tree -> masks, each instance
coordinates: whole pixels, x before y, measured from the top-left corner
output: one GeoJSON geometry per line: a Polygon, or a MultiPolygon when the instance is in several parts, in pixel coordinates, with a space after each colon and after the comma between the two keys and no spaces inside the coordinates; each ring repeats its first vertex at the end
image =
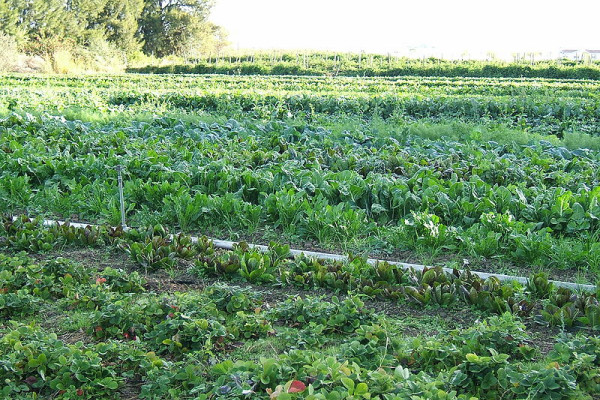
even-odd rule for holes
{"type": "Polygon", "coordinates": [[[17,65],[18,53],[17,44],[13,36],[8,35],[0,32],[0,72],[5,72],[10,71],[17,65]]]}
{"type": "Polygon", "coordinates": [[[161,57],[171,54],[182,54],[189,48],[189,44],[201,38],[204,32],[203,25],[207,24],[206,20],[214,2],[210,0],[147,0],[140,21],[140,32],[144,41],[144,53],[161,57]]]}
{"type": "Polygon", "coordinates": [[[144,7],[144,0],[68,0],[66,4],[66,9],[77,16],[78,24],[84,28],[81,40],[81,44],[88,46],[99,41],[104,40],[112,44],[117,48],[129,54],[134,52],[140,49],[141,45],[137,38],[138,24],[138,20],[144,7]]]}
{"type": "Polygon", "coordinates": [[[209,22],[206,22],[198,27],[198,29],[194,37],[183,44],[179,50],[179,54],[188,58],[199,58],[208,54],[215,53],[219,53],[228,45],[227,36],[227,32],[222,27],[209,22]]]}
{"type": "Polygon", "coordinates": [[[31,39],[38,40],[54,37],[77,39],[83,28],[77,24],[77,21],[72,12],[66,9],[62,0],[32,0],[23,3],[27,4],[22,10],[20,18],[20,25],[26,30],[28,35],[31,39]]]}
{"type": "Polygon", "coordinates": [[[60,50],[82,54],[91,49],[104,49],[110,52],[131,54],[143,48],[146,54],[153,54],[160,57],[172,54],[191,54],[209,46],[221,46],[225,43],[223,30],[206,21],[214,0],[0,0],[0,32],[15,38],[20,46],[31,53],[49,56],[60,50]]]}
{"type": "Polygon", "coordinates": [[[141,43],[137,35],[139,27],[138,22],[144,7],[144,0],[108,0],[104,9],[100,15],[99,22],[108,41],[114,44],[120,49],[129,54],[133,53],[141,48],[141,43]]]}
{"type": "Polygon", "coordinates": [[[0,33],[14,37],[18,41],[23,41],[25,37],[25,32],[20,27],[18,23],[20,10],[18,2],[15,0],[0,0],[0,33]]]}
{"type": "Polygon", "coordinates": [[[83,31],[83,27],[79,25],[73,13],[66,9],[65,4],[63,0],[28,0],[24,1],[15,1],[18,6],[19,14],[17,22],[18,26],[22,29],[25,34],[25,44],[27,49],[32,52],[40,54],[51,54],[58,46],[62,46],[66,41],[75,42],[79,40],[83,31]]]}

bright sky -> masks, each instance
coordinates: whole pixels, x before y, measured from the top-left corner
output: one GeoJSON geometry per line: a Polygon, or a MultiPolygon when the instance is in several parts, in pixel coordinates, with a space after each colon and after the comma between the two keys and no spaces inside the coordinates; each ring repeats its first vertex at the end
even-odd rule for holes
{"type": "Polygon", "coordinates": [[[418,47],[440,53],[455,54],[466,51],[475,54],[494,50],[497,54],[528,51],[556,51],[566,48],[583,49],[600,49],[600,0],[495,0],[294,0],[217,0],[210,20],[226,28],[232,47],[242,49],[311,49],[344,51],[393,52],[418,47]]]}

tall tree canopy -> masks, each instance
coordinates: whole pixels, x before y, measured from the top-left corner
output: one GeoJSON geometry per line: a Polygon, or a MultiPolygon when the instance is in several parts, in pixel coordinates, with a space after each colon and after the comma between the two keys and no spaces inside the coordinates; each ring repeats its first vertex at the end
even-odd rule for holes
{"type": "Polygon", "coordinates": [[[140,22],[140,32],[145,39],[144,48],[145,53],[157,55],[161,57],[170,54],[181,54],[190,42],[200,37],[204,33],[202,29],[204,23],[213,4],[213,0],[146,0],[140,22]]]}
{"type": "Polygon", "coordinates": [[[128,54],[141,50],[146,53],[162,57],[171,54],[178,54],[182,55],[206,50],[208,43],[222,42],[222,31],[206,20],[213,5],[213,0],[0,0],[0,32],[14,37],[22,47],[33,52],[44,52],[55,43],[72,42],[85,47],[101,39],[128,54]]]}

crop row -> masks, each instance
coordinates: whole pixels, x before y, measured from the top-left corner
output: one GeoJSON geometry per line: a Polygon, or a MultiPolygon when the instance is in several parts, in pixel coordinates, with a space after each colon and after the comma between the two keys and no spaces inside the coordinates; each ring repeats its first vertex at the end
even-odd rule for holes
{"type": "Polygon", "coordinates": [[[371,117],[444,120],[459,119],[476,123],[494,121],[528,129],[535,128],[540,132],[558,134],[571,130],[595,133],[598,116],[597,91],[593,84],[577,82],[529,81],[404,79],[400,80],[364,80],[358,79],[334,80],[327,78],[245,78],[211,77],[202,79],[169,77],[159,80],[150,78],[142,79],[112,77],[84,78],[44,78],[6,77],[2,99],[9,109],[16,109],[59,112],[65,108],[104,110],[112,112],[125,109],[141,111],[149,108],[194,111],[203,111],[238,117],[246,113],[262,118],[279,118],[322,115],[351,115],[359,117],[371,117]]]}
{"type": "MultiPolygon", "coordinates": [[[[160,295],[146,292],[146,281],[141,275],[112,268],[97,271],[61,258],[39,263],[23,254],[8,256],[0,253],[0,310],[7,323],[0,328],[3,334],[0,343],[2,394],[6,397],[58,396],[62,398],[117,398],[127,382],[139,382],[141,399],[189,398],[204,399],[262,398],[281,399],[465,399],[473,395],[483,399],[564,398],[600,393],[598,339],[591,337],[566,337],[558,342],[549,356],[542,358],[517,315],[528,313],[526,299],[517,307],[469,328],[431,337],[408,338],[396,332],[389,318],[374,314],[357,295],[344,298],[294,297],[269,305],[260,292],[223,284],[206,287],[203,291],[160,295]],[[40,310],[48,311],[51,306],[53,314],[62,313],[85,331],[86,341],[69,344],[48,329],[15,321],[33,317],[40,310]],[[285,350],[275,357],[238,361],[230,354],[241,346],[250,346],[275,336],[285,350]]],[[[43,235],[72,243],[112,242],[131,251],[133,244],[167,238],[159,226],[144,232],[72,228],[67,225],[43,228],[21,217],[15,224],[7,223],[4,245],[14,251],[17,240],[43,235]]],[[[279,271],[297,269],[306,259],[286,260],[284,247],[274,246],[269,254],[258,254],[243,246],[229,253],[215,253],[207,240],[193,246],[181,236],[165,245],[179,244],[179,253],[186,246],[198,253],[195,271],[205,271],[207,260],[238,259],[238,269],[218,273],[228,278],[245,268],[257,271],[267,263],[279,263],[279,271]]],[[[401,281],[438,288],[449,279],[476,282],[471,276],[443,276],[434,268],[419,276],[413,272],[392,271],[387,263],[375,267],[392,289],[406,287],[401,281]]],[[[541,276],[533,277],[526,290],[528,299],[544,299],[546,309],[561,295],[577,302],[585,295],[554,290],[541,276]]],[[[312,269],[353,271],[352,286],[363,292],[370,273],[358,258],[345,265],[323,264],[314,259],[312,269]]],[[[502,292],[518,291],[515,285],[496,290],[496,297],[502,292]]],[[[293,275],[292,282],[279,284],[308,286],[293,275]]],[[[261,282],[265,274],[247,279],[261,282]]],[[[588,304],[596,296],[587,296],[588,304]]],[[[490,280],[483,286],[496,285],[490,280]]]]}
{"type": "Polygon", "coordinates": [[[600,79],[600,70],[597,63],[584,64],[567,61],[545,61],[534,63],[510,63],[495,61],[490,62],[476,61],[451,61],[431,58],[426,60],[417,59],[397,58],[390,55],[326,54],[314,53],[316,54],[281,54],[277,56],[263,54],[241,57],[221,57],[201,60],[196,64],[157,66],[150,66],[139,68],[130,68],[128,72],[149,73],[205,74],[262,75],[310,75],[343,76],[434,76],[457,77],[504,77],[511,78],[528,77],[566,79],[600,79]]]}
{"type": "Polygon", "coordinates": [[[496,96],[583,98],[598,98],[598,83],[594,81],[525,79],[405,77],[393,78],[364,78],[280,76],[259,77],[255,76],[241,76],[205,75],[199,76],[177,75],[129,75],[117,76],[113,75],[73,76],[32,76],[22,75],[6,76],[0,77],[1,87],[7,92],[27,89],[33,94],[49,88],[60,93],[68,89],[85,96],[95,93],[124,92],[169,92],[176,91],[180,93],[240,91],[284,92],[290,94],[297,93],[342,94],[347,96],[353,94],[417,94],[431,96],[439,95],[496,96]]]}
{"type": "Polygon", "coordinates": [[[440,96],[431,97],[386,95],[365,97],[360,95],[348,96],[333,95],[323,96],[308,94],[286,95],[277,94],[241,93],[186,95],[174,93],[155,94],[151,93],[115,94],[110,100],[110,104],[118,106],[129,106],[145,104],[159,104],[171,109],[214,112],[225,115],[251,114],[264,118],[282,118],[301,115],[310,117],[316,115],[350,115],[387,118],[443,120],[454,119],[473,122],[488,121],[496,121],[523,128],[534,128],[547,134],[556,134],[561,136],[565,130],[575,130],[592,134],[597,134],[597,125],[600,120],[600,104],[597,100],[523,97],[491,98],[440,96]]]}
{"type": "Polygon", "coordinates": [[[97,93],[83,97],[81,93],[70,91],[59,93],[25,93],[19,90],[8,93],[3,96],[9,109],[42,112],[61,112],[65,109],[84,109],[89,107],[109,113],[116,112],[144,112],[150,108],[178,112],[192,113],[202,112],[235,118],[250,117],[264,119],[283,119],[290,118],[311,120],[324,116],[332,117],[349,116],[356,118],[394,118],[401,121],[432,121],[437,122],[460,121],[478,124],[497,123],[512,127],[562,137],[568,132],[581,132],[597,136],[600,107],[597,99],[568,98],[502,97],[439,96],[425,97],[421,96],[387,95],[364,96],[355,94],[347,96],[324,94],[293,94],[244,92],[185,94],[169,92],[160,94],[140,92],[97,93]],[[81,103],[87,96],[86,104],[81,103]]]}
{"type": "Polygon", "coordinates": [[[600,262],[600,246],[598,242],[598,153],[590,150],[569,150],[546,143],[527,145],[502,145],[471,140],[462,143],[442,140],[432,141],[416,137],[390,137],[360,132],[337,134],[307,125],[226,123],[209,125],[164,118],[128,126],[98,125],[44,118],[25,118],[14,115],[2,121],[0,147],[0,203],[5,211],[49,212],[59,216],[76,215],[82,219],[120,222],[114,165],[125,166],[125,197],[128,215],[133,225],[161,224],[178,226],[186,231],[216,229],[254,232],[265,226],[288,235],[328,243],[365,243],[392,251],[396,249],[439,251],[443,249],[477,257],[499,256],[517,262],[596,270],[600,262]]]}
{"type": "Polygon", "coordinates": [[[302,92],[298,93],[217,90],[177,92],[170,91],[154,92],[136,90],[128,91],[93,91],[81,93],[83,89],[59,91],[46,91],[32,92],[28,89],[7,90],[3,97],[3,102],[9,110],[61,113],[66,109],[109,113],[122,112],[144,112],[150,109],[191,114],[200,112],[234,118],[283,119],[295,119],[314,120],[320,118],[345,117],[363,119],[379,118],[384,120],[445,122],[450,121],[460,121],[476,124],[499,124],[549,135],[564,136],[566,132],[581,132],[597,136],[600,117],[600,104],[597,98],[530,96],[460,96],[440,94],[428,95],[419,94],[387,93],[368,95],[357,93],[341,94],[336,92],[314,93],[302,92]]]}
{"type": "MultiPolygon", "coordinates": [[[[600,306],[597,299],[598,293],[577,293],[569,289],[554,287],[543,273],[532,275],[525,287],[516,284],[503,284],[495,277],[484,280],[467,271],[447,273],[440,268],[426,268],[422,271],[409,270],[384,262],[371,267],[364,258],[352,256],[348,262],[327,262],[304,257],[289,258],[289,246],[283,246],[272,243],[268,254],[250,248],[243,242],[236,246],[233,251],[223,251],[215,249],[212,242],[204,237],[197,244],[182,234],[171,238],[163,227],[157,226],[146,231],[126,231],[103,228],[75,228],[68,225],[56,225],[44,228],[36,221],[22,216],[14,221],[8,220],[4,222],[5,246],[13,250],[46,251],[62,245],[98,245],[113,243],[126,251],[146,272],[174,268],[179,259],[193,260],[194,266],[190,272],[203,276],[211,276],[227,280],[243,280],[250,283],[295,286],[305,289],[324,288],[346,292],[357,291],[366,295],[383,299],[405,299],[421,305],[434,304],[445,306],[461,301],[491,313],[510,312],[526,318],[541,307],[535,305],[541,300],[543,305],[540,317],[550,324],[565,327],[581,325],[600,330],[600,306]]],[[[24,306],[29,310],[36,302],[24,302],[24,306]]],[[[17,281],[11,287],[18,288],[21,283],[17,281]]]]}

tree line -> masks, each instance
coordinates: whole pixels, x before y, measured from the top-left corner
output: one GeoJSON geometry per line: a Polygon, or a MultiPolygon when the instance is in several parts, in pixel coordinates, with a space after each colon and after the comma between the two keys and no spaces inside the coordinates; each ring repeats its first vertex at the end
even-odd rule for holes
{"type": "Polygon", "coordinates": [[[0,33],[11,36],[24,51],[34,54],[50,54],[58,47],[68,45],[95,47],[109,46],[130,55],[141,51],[145,54],[160,57],[171,55],[190,56],[197,56],[205,52],[214,51],[215,47],[224,46],[226,41],[226,35],[222,28],[211,23],[207,19],[214,0],[0,0],[0,33]]]}

